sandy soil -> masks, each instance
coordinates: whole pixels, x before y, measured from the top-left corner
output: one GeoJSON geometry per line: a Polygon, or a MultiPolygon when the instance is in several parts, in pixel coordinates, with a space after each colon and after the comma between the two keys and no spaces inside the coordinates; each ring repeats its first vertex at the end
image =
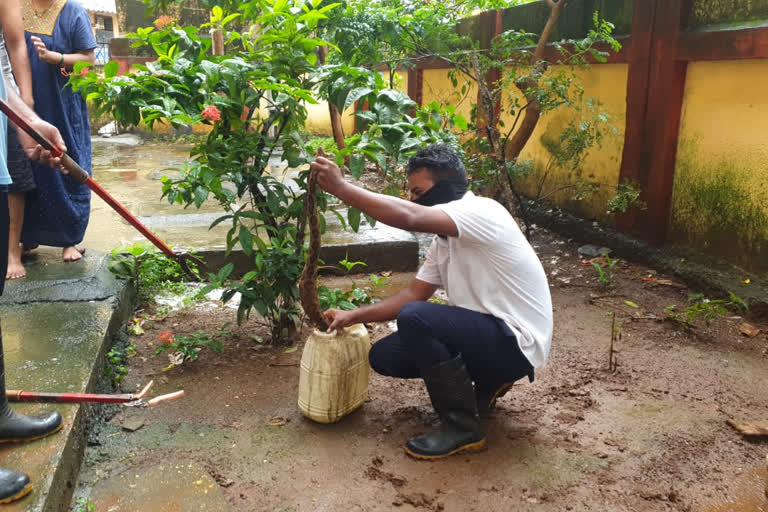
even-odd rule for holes
{"type": "MultiPolygon", "coordinates": [[[[556,327],[550,362],[532,384],[520,381],[500,403],[492,416],[484,421],[490,449],[479,454],[455,456],[439,462],[412,461],[401,449],[406,439],[438,424],[421,381],[402,381],[371,375],[368,404],[335,425],[319,425],[303,418],[296,407],[301,342],[294,350],[257,343],[266,331],[255,321],[233,328],[222,355],[205,350],[199,359],[164,372],[168,357],[153,355],[160,331],[212,333],[235,318],[232,309],[187,310],[147,322],[144,335],[133,339],[138,354],[130,360],[126,388],[155,378],[158,393],[183,388],[187,396],[155,409],[123,409],[93,437],[81,478],[81,493],[100,481],[169,461],[201,463],[218,483],[232,510],[359,511],[399,510],[466,511],[639,511],[766,512],[768,505],[764,492],[767,441],[745,439],[725,423],[727,419],[768,421],[768,326],[755,319],[748,320],[763,332],[752,338],[739,333],[742,317],[733,312],[689,333],[662,319],[666,305],[684,307],[694,291],[644,267],[620,262],[612,288],[600,284],[591,265],[585,266],[574,245],[549,233],[539,233],[534,241],[551,281],[556,327]],[[608,370],[612,321],[610,313],[615,313],[619,338],[615,346],[615,367],[608,370]],[[142,426],[133,432],[120,428],[130,424],[142,426]]],[[[373,325],[374,341],[389,332],[387,325],[373,325]]],[[[397,282],[408,281],[406,276],[393,276],[397,282]]]]}

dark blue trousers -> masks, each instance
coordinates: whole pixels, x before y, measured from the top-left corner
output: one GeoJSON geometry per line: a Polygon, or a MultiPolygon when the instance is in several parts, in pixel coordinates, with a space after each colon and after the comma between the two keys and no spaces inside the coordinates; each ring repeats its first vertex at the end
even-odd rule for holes
{"type": "Polygon", "coordinates": [[[458,307],[427,302],[412,302],[403,307],[397,317],[398,331],[372,345],[369,357],[371,367],[382,375],[403,378],[420,378],[422,370],[461,355],[470,376],[478,388],[493,392],[505,383],[516,381],[525,376],[533,377],[533,368],[520,350],[515,336],[503,321],[493,316],[458,307]]]}

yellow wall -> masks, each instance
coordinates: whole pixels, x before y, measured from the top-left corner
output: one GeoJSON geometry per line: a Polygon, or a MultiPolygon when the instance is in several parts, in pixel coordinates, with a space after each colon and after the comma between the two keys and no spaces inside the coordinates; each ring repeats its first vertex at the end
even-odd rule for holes
{"type": "MultiPolygon", "coordinates": [[[[305,125],[307,130],[311,133],[318,135],[323,135],[332,136],[328,106],[327,102],[321,100],[316,104],[306,104],[308,116],[305,125]]],[[[341,114],[342,118],[342,124],[345,135],[352,134],[354,126],[354,108],[350,107],[341,114]]]]}
{"type": "MultiPolygon", "coordinates": [[[[558,204],[577,211],[585,216],[610,222],[611,218],[606,213],[606,201],[614,195],[619,181],[626,110],[626,94],[628,66],[624,64],[601,64],[575,73],[584,89],[586,98],[592,98],[601,103],[601,109],[610,116],[610,125],[616,130],[605,129],[602,147],[595,147],[590,150],[582,166],[580,178],[576,173],[565,170],[550,171],[544,183],[543,195],[560,188],[580,181],[599,184],[597,190],[580,201],[572,201],[575,190],[566,188],[550,197],[558,204]]],[[[573,109],[560,108],[543,115],[520,158],[534,160],[535,174],[528,184],[528,194],[534,194],[551,154],[541,143],[542,137],[558,140],[567,124],[578,114],[573,109]]],[[[505,125],[512,127],[513,118],[504,118],[505,125]]],[[[557,66],[550,71],[559,72],[557,66]]],[[[584,117],[590,117],[585,111],[584,117]]]]}
{"type": "MultiPolygon", "coordinates": [[[[584,163],[581,181],[601,184],[597,191],[578,203],[571,201],[574,190],[566,190],[553,196],[553,200],[591,218],[610,219],[605,213],[607,200],[614,195],[618,181],[620,171],[626,108],[627,64],[601,64],[577,73],[577,78],[585,89],[585,97],[592,97],[602,103],[602,109],[611,116],[611,124],[618,133],[607,130],[601,147],[592,149],[584,163]]],[[[458,88],[453,87],[447,69],[428,69],[423,71],[423,106],[435,101],[441,104],[450,104],[456,106],[457,112],[469,119],[472,104],[476,102],[477,88],[469,82],[465,91],[461,95],[461,81],[458,88]]],[[[542,117],[523,155],[523,159],[534,159],[539,173],[549,159],[549,154],[540,143],[542,136],[557,138],[576,112],[563,109],[554,111],[542,117]]],[[[330,135],[326,106],[313,106],[307,126],[311,132],[330,135]]],[[[563,172],[554,172],[547,178],[544,193],[578,181],[576,177],[563,172]]],[[[407,75],[401,75],[400,90],[407,91],[407,75]]],[[[507,126],[511,126],[511,119],[504,119],[507,126]]],[[[345,113],[345,122],[351,117],[345,113]]],[[[345,124],[345,133],[351,133],[345,124]]],[[[558,71],[556,66],[551,72],[558,71]]]]}
{"type": "MultiPolygon", "coordinates": [[[[327,102],[320,101],[316,104],[306,104],[308,116],[305,125],[307,130],[312,134],[319,135],[332,136],[327,102]]],[[[352,105],[342,113],[342,124],[345,135],[348,136],[354,132],[354,108],[352,105]]],[[[396,85],[395,89],[407,93],[408,83],[408,78],[407,73],[397,72],[396,85]]],[[[385,80],[388,80],[388,73],[383,73],[385,80]]]]}
{"type": "Polygon", "coordinates": [[[460,90],[462,85],[460,82],[459,87],[454,88],[448,76],[448,70],[424,70],[423,75],[423,96],[422,103],[426,105],[432,102],[437,102],[444,105],[455,105],[457,113],[469,119],[472,104],[476,102],[477,94],[477,88],[472,84],[467,84],[467,90],[463,96],[460,90]]]}
{"type": "Polygon", "coordinates": [[[765,92],[765,85],[768,81],[768,60],[744,60],[743,61],[693,62],[688,65],[675,177],[670,230],[673,239],[736,261],[748,268],[768,271],[768,126],[768,97],[765,92]]]}
{"type": "MultiPolygon", "coordinates": [[[[619,133],[606,132],[602,148],[593,149],[585,161],[582,180],[606,185],[584,200],[579,202],[571,202],[573,189],[552,196],[558,203],[577,210],[586,216],[605,219],[605,201],[615,193],[620,171],[626,107],[627,65],[623,64],[594,65],[590,70],[579,72],[578,77],[584,88],[587,97],[592,97],[603,103],[603,109],[612,117],[611,124],[619,133]]],[[[460,91],[462,83],[455,89],[449,78],[447,70],[425,70],[423,77],[423,105],[435,101],[442,104],[451,104],[457,107],[457,112],[469,119],[472,105],[477,101],[477,87],[468,83],[464,96],[460,91]]],[[[542,118],[522,157],[534,160],[537,172],[541,172],[549,158],[549,154],[540,143],[542,136],[558,137],[567,123],[575,114],[570,111],[563,110],[552,112],[542,118]]],[[[578,180],[565,174],[556,172],[547,177],[544,193],[578,180]]],[[[506,125],[512,127],[511,118],[504,118],[506,125]]],[[[530,180],[527,189],[531,193],[534,181],[530,180]]]]}

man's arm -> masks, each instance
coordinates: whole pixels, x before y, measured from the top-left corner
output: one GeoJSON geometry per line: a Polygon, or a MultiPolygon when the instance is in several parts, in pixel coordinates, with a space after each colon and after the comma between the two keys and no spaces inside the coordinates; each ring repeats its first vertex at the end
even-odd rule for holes
{"type": "Polygon", "coordinates": [[[2,22],[3,32],[15,79],[22,98],[26,104],[32,108],[34,104],[32,88],[31,72],[24,32],[24,26],[18,0],[8,0],[0,3],[0,18],[2,22]]]}
{"type": "Polygon", "coordinates": [[[371,192],[346,182],[343,178],[340,169],[333,161],[323,157],[318,157],[311,165],[311,169],[317,172],[318,185],[326,191],[337,197],[346,204],[359,209],[380,222],[400,229],[451,236],[458,236],[458,230],[455,223],[446,213],[436,208],[422,206],[414,203],[390,196],[371,192]]]}
{"type": "Polygon", "coordinates": [[[403,306],[411,302],[428,300],[434,293],[438,286],[415,278],[407,288],[377,303],[350,311],[332,309],[324,312],[331,322],[328,328],[328,332],[354,324],[384,321],[395,319],[403,306]]]}

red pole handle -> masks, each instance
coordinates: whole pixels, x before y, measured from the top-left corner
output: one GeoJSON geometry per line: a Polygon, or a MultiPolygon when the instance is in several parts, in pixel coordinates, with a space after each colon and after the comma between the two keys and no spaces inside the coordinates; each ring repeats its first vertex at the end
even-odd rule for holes
{"type": "Polygon", "coordinates": [[[61,163],[69,172],[73,178],[87,186],[107,203],[120,215],[166,255],[172,259],[176,259],[177,255],[163,242],[143,225],[139,220],[102,188],[99,184],[92,180],[88,173],[68,155],[52,144],[48,139],[33,128],[11,108],[6,101],[0,99],[0,110],[4,113],[18,126],[22,129],[42,147],[50,152],[55,157],[61,157],[61,163]]]}
{"type": "Polygon", "coordinates": [[[118,202],[97,183],[69,157],[66,153],[62,159],[62,164],[66,166],[71,162],[75,165],[80,172],[85,173],[86,180],[81,182],[87,186],[111,207],[116,212],[135,228],[154,245],[164,253],[168,257],[172,259],[177,259],[178,255],[152,232],[147,228],[132,214],[118,202]]]}
{"type": "Polygon", "coordinates": [[[57,393],[11,390],[7,390],[6,395],[9,401],[18,402],[38,402],[61,403],[78,403],[85,402],[108,403],[124,403],[132,401],[136,399],[135,395],[131,394],[119,394],[115,395],[103,394],[77,393],[57,393]]]}

